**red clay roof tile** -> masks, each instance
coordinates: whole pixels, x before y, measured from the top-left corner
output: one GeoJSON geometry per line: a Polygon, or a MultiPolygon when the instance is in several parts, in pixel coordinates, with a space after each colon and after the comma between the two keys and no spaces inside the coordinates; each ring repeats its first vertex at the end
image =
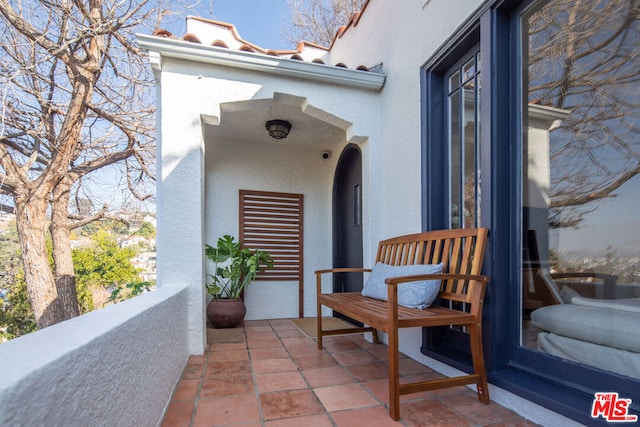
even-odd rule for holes
{"type": "MultiPolygon", "coordinates": [[[[329,52],[337,39],[342,37],[347,30],[358,25],[360,19],[370,0],[366,0],[361,10],[353,14],[348,23],[338,29],[329,48],[311,42],[303,41],[298,43],[295,50],[281,50],[265,49],[241,38],[234,25],[229,23],[209,19],[195,16],[189,16],[188,19],[192,19],[222,27],[227,29],[235,40],[240,44],[239,51],[243,51],[287,58],[297,60],[304,61],[304,57],[300,54],[308,48],[317,49],[329,52]]],[[[153,32],[154,36],[177,39],[171,32],[163,29],[159,29],[153,32]]],[[[182,37],[182,40],[197,43],[201,43],[200,39],[194,34],[188,33],[182,37]]],[[[215,47],[230,48],[223,39],[216,39],[210,45],[215,47]]],[[[312,63],[321,64],[325,64],[325,59],[317,57],[310,61],[312,63]]],[[[369,71],[368,67],[361,65],[355,69],[362,71],[369,71]]],[[[344,63],[341,62],[334,65],[337,67],[348,68],[344,63]]]]}

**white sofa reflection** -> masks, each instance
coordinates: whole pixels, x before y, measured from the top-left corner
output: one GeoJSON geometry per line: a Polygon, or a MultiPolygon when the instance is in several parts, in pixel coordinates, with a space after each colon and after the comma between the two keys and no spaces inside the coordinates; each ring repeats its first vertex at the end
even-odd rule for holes
{"type": "MultiPolygon", "coordinates": [[[[537,347],[540,351],[605,370],[640,379],[640,298],[604,299],[589,298],[581,296],[571,288],[564,285],[560,291],[551,277],[544,277],[558,304],[548,305],[535,309],[531,314],[531,323],[541,330],[537,336],[537,347]]],[[[546,275],[541,269],[541,276],[546,275]]]]}

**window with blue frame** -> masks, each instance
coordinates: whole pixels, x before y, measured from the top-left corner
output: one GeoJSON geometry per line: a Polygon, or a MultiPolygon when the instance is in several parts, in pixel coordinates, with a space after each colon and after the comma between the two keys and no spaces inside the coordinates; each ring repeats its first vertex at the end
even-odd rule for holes
{"type": "Polygon", "coordinates": [[[448,110],[447,114],[448,128],[448,135],[449,193],[448,202],[450,215],[448,219],[450,228],[471,228],[479,225],[480,207],[479,201],[480,195],[479,187],[480,169],[479,149],[478,148],[480,132],[480,71],[481,65],[479,47],[476,47],[463,57],[463,61],[459,62],[447,72],[447,92],[448,110]]]}
{"type": "Polygon", "coordinates": [[[523,347],[620,375],[640,379],[640,222],[640,57],[640,15],[637,2],[590,0],[580,1],[558,0],[538,3],[522,17],[522,77],[523,81],[522,202],[523,233],[522,304],[523,315],[521,341],[523,347]]]}
{"type": "MultiPolygon", "coordinates": [[[[484,3],[423,67],[423,228],[485,226],[491,230],[484,272],[492,278],[485,300],[485,353],[492,383],[582,422],[592,422],[588,412],[595,392],[614,390],[634,399],[632,412],[640,409],[640,288],[640,155],[640,9],[636,1],[566,0],[497,1],[484,3]]],[[[463,338],[449,331],[424,331],[422,353],[462,369],[469,363],[463,338]]]]}

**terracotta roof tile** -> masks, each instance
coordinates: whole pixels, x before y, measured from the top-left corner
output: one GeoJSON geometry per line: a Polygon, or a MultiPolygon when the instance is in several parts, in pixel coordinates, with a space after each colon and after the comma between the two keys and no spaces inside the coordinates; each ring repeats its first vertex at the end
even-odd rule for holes
{"type": "MultiPolygon", "coordinates": [[[[337,39],[342,37],[350,28],[357,26],[370,0],[366,0],[361,10],[353,14],[348,23],[338,29],[329,48],[310,42],[302,41],[297,44],[295,49],[283,50],[265,49],[241,38],[234,25],[229,23],[193,16],[186,18],[197,22],[212,25],[214,29],[210,31],[205,28],[203,33],[196,31],[198,35],[191,32],[184,35],[181,40],[202,44],[202,38],[213,47],[222,48],[279,57],[322,65],[327,65],[327,57],[323,56],[330,53],[331,48],[337,39]],[[217,33],[217,38],[212,41],[206,37],[217,33]]],[[[168,31],[163,29],[157,29],[152,35],[177,40],[178,38],[168,31]]],[[[362,71],[370,71],[369,67],[360,64],[356,69],[362,71]]],[[[344,62],[335,63],[334,67],[349,68],[344,62]]],[[[199,24],[195,26],[197,30],[199,24]]]]}
{"type": "Polygon", "coordinates": [[[194,34],[190,33],[186,33],[182,38],[182,40],[190,42],[202,44],[202,43],[198,37],[194,34]]]}
{"type": "Polygon", "coordinates": [[[228,46],[224,41],[220,39],[217,39],[213,41],[211,45],[217,47],[228,48],[228,46]]]}
{"type": "Polygon", "coordinates": [[[159,29],[154,31],[153,35],[159,37],[169,38],[176,39],[176,37],[172,35],[172,33],[166,30],[162,29],[159,29]]]}
{"type": "Polygon", "coordinates": [[[366,0],[363,5],[360,11],[354,13],[347,24],[339,28],[335,35],[330,47],[331,48],[337,39],[342,37],[349,28],[356,27],[358,24],[362,15],[370,2],[370,0],[366,0]]]}

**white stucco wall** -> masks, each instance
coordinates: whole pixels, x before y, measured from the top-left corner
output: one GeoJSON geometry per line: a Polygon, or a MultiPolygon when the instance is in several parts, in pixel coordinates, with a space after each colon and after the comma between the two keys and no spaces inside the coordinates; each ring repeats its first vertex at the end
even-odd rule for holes
{"type": "MultiPolygon", "coordinates": [[[[306,98],[311,105],[353,124],[350,134],[367,137],[361,145],[363,164],[363,201],[364,265],[371,266],[378,241],[389,236],[420,231],[422,221],[421,190],[421,67],[483,1],[479,0],[431,0],[404,2],[402,7],[391,1],[370,1],[357,26],[349,29],[335,43],[326,62],[333,64],[341,62],[350,67],[381,64],[387,79],[381,92],[370,91],[282,76],[269,72],[262,73],[243,69],[170,60],[163,62],[163,91],[168,90],[171,95],[163,99],[163,118],[172,122],[163,124],[163,157],[180,159],[183,151],[202,156],[202,132],[199,128],[202,114],[214,127],[220,118],[220,103],[233,101],[271,98],[276,91],[306,98]]],[[[223,233],[237,234],[237,189],[242,188],[271,191],[302,192],[305,196],[305,316],[315,315],[313,270],[331,265],[331,184],[336,162],[316,164],[311,152],[279,150],[262,147],[248,157],[240,146],[229,146],[230,141],[205,141],[206,159],[190,160],[191,171],[184,169],[182,186],[188,186],[194,215],[186,214],[187,221],[196,221],[196,209],[204,209],[203,223],[183,230],[210,242],[223,233]],[[219,156],[210,156],[209,144],[225,147],[219,156]],[[217,205],[222,199],[235,209],[227,212],[219,210],[217,205]],[[197,180],[206,176],[206,185],[197,180]],[[319,211],[311,212],[312,207],[318,207],[319,211]]],[[[292,317],[297,307],[291,292],[292,284],[271,284],[254,283],[247,293],[248,318],[292,317]],[[282,305],[272,307],[272,301],[282,305]]],[[[195,259],[203,254],[194,248],[204,242],[184,233],[170,232],[169,238],[186,240],[171,250],[170,276],[174,280],[192,270],[201,273],[195,259]]],[[[544,425],[572,425],[568,420],[516,396],[492,387],[492,399],[544,425]]],[[[451,376],[453,369],[420,354],[421,330],[402,330],[400,342],[401,352],[451,376]]],[[[177,231],[187,207],[178,206],[164,209],[173,218],[164,220],[177,231]]],[[[165,204],[180,187],[165,187],[165,204]]],[[[340,154],[336,148],[333,160],[340,154]]]]}
{"type": "MultiPolygon", "coordinates": [[[[194,296],[192,304],[195,329],[198,328],[198,300],[206,277],[202,271],[204,241],[212,245],[223,233],[238,236],[238,189],[297,193],[304,194],[304,316],[316,315],[314,270],[332,266],[332,194],[335,165],[343,148],[350,142],[356,142],[362,150],[363,178],[364,234],[368,240],[376,220],[381,195],[370,181],[381,161],[379,92],[303,80],[292,80],[285,77],[175,60],[163,60],[161,77],[163,118],[161,135],[162,179],[162,200],[159,204],[158,233],[162,235],[158,250],[159,283],[188,280],[194,296]],[[345,130],[343,139],[332,142],[329,147],[307,141],[299,146],[285,143],[259,145],[248,141],[214,138],[206,129],[219,125],[221,118],[220,105],[224,103],[274,98],[276,92],[304,98],[317,117],[331,116],[349,124],[345,130]],[[328,160],[322,159],[321,152],[328,148],[333,153],[328,160]]],[[[247,319],[298,317],[297,282],[255,282],[246,292],[247,319]]],[[[373,259],[376,241],[365,246],[365,259],[373,259]]],[[[193,340],[199,344],[198,331],[193,330],[193,340]]],[[[204,328],[204,311],[201,311],[200,327],[204,328]]],[[[201,352],[195,344],[194,353],[201,352]]]]}
{"type": "MultiPolygon", "coordinates": [[[[305,295],[303,308],[306,316],[315,315],[314,279],[313,270],[331,264],[332,243],[330,238],[331,222],[331,194],[335,158],[323,160],[319,152],[308,148],[293,148],[277,144],[255,145],[238,142],[234,144],[209,141],[206,150],[206,241],[214,246],[217,238],[225,234],[239,236],[238,211],[239,189],[304,194],[304,239],[305,295]]],[[[248,320],[298,317],[298,282],[256,281],[244,292],[248,320]]]]}
{"type": "Polygon", "coordinates": [[[357,26],[347,30],[341,38],[337,39],[331,51],[331,63],[343,62],[349,65],[382,63],[387,78],[381,94],[381,115],[384,119],[381,129],[382,150],[379,154],[384,161],[380,162],[373,179],[382,199],[377,206],[379,211],[372,237],[374,242],[390,236],[420,231],[422,215],[421,198],[421,95],[420,76],[421,66],[482,2],[481,0],[432,0],[423,7],[421,1],[404,2],[401,8],[393,2],[379,1],[369,2],[357,26]]]}
{"type": "Polygon", "coordinates": [[[188,325],[187,306],[187,288],[183,286],[166,287],[84,315],[18,338],[0,345],[2,372],[0,376],[0,426],[154,426],[158,425],[175,386],[181,375],[189,355],[186,331],[188,325]]]}

